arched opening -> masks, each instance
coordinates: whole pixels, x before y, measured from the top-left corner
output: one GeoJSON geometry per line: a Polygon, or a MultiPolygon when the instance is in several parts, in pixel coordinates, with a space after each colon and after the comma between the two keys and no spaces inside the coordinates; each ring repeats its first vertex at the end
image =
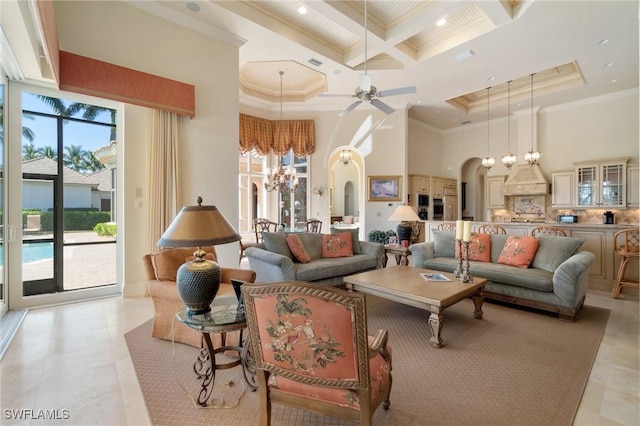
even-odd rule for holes
{"type": "Polygon", "coordinates": [[[460,195],[465,197],[464,201],[461,200],[460,204],[465,206],[461,211],[461,216],[466,219],[471,220],[480,221],[484,220],[485,214],[485,178],[488,170],[482,166],[482,159],[475,157],[467,160],[463,164],[461,170],[461,183],[465,183],[465,192],[460,195]]]}

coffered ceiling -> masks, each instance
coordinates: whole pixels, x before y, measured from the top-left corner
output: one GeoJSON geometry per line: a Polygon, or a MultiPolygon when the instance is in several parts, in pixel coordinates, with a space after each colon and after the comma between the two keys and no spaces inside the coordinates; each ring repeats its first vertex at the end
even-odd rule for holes
{"type": "Polygon", "coordinates": [[[435,0],[356,0],[344,1],[322,0],[220,0],[165,1],[122,0],[131,5],[226,42],[239,46],[240,103],[275,112],[280,109],[280,70],[286,71],[282,78],[284,111],[332,110],[337,114],[353,101],[347,98],[317,96],[321,93],[353,94],[366,65],[372,83],[379,91],[415,85],[417,93],[384,98],[393,108],[409,108],[409,117],[443,130],[487,120],[486,103],[487,87],[491,87],[491,119],[507,114],[507,82],[511,81],[511,112],[530,107],[530,75],[534,74],[534,105],[545,108],[638,90],[638,1],[481,0],[477,1],[435,0]],[[367,10],[366,38],[364,20],[365,5],[367,10]],[[306,15],[297,11],[302,5],[307,9],[306,15]]]}

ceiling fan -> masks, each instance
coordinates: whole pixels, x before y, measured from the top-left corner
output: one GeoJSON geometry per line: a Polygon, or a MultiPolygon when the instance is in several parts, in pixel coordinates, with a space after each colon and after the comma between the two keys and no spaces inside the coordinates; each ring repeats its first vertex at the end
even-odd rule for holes
{"type": "Polygon", "coordinates": [[[344,97],[357,98],[357,100],[342,111],[339,115],[342,116],[346,115],[354,109],[364,101],[367,101],[375,107],[387,114],[393,113],[395,109],[380,100],[379,98],[414,93],[417,91],[415,86],[410,86],[380,91],[378,91],[376,87],[371,85],[371,76],[367,74],[367,53],[368,49],[367,42],[367,1],[364,1],[364,52],[365,56],[364,63],[364,73],[360,77],[360,85],[355,90],[355,94],[320,94],[319,97],[344,97]]]}

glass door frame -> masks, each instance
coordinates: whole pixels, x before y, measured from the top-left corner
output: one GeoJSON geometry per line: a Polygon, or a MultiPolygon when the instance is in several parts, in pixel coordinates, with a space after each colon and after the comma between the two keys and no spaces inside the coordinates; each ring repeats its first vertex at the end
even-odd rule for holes
{"type": "MultiPolygon", "coordinates": [[[[96,298],[122,295],[124,268],[124,257],[122,248],[124,244],[123,225],[117,228],[117,260],[116,271],[117,283],[111,286],[97,287],[41,295],[23,296],[22,261],[22,165],[22,92],[28,92],[67,99],[117,110],[117,139],[120,145],[116,169],[118,183],[124,182],[122,156],[124,141],[124,111],[123,104],[98,98],[10,81],[5,87],[5,117],[6,122],[5,133],[5,223],[9,229],[13,229],[15,236],[9,244],[5,244],[5,274],[9,309],[21,309],[46,306],[96,298]]],[[[117,191],[116,217],[124,217],[122,209],[124,205],[122,198],[124,191],[117,191]]]]}

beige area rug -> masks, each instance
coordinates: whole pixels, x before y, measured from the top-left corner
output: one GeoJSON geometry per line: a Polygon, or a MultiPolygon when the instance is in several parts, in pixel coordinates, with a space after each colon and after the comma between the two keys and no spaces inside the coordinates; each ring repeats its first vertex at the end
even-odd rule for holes
{"type": "MultiPolygon", "coordinates": [[[[440,350],[430,346],[426,312],[415,308],[371,297],[368,305],[369,335],[376,328],[387,328],[393,349],[393,383],[390,410],[378,409],[374,417],[375,425],[571,425],[576,412],[609,316],[609,310],[586,306],[580,312],[575,323],[564,322],[546,314],[490,303],[483,304],[484,320],[473,319],[473,302],[465,300],[444,311],[445,323],[442,333],[444,345],[440,350]]],[[[190,398],[196,398],[200,387],[192,368],[198,353],[196,348],[152,338],[150,321],[127,333],[126,339],[153,424],[258,425],[257,393],[244,392],[240,367],[218,371],[213,395],[223,396],[225,404],[236,408],[197,408],[190,398]],[[230,380],[239,385],[227,387],[230,380]]],[[[339,420],[274,404],[271,418],[274,425],[302,425],[351,424],[339,420]]]]}

